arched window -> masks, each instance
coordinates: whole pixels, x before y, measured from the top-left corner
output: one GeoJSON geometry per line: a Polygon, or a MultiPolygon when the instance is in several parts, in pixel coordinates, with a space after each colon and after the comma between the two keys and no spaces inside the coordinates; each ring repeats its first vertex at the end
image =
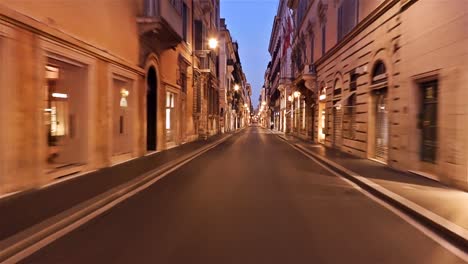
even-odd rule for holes
{"type": "Polygon", "coordinates": [[[335,82],[333,89],[333,97],[336,97],[341,95],[342,89],[342,84],[340,79],[336,79],[335,82]]]}
{"type": "Polygon", "coordinates": [[[385,64],[381,61],[378,61],[375,65],[373,70],[372,73],[372,84],[376,84],[380,83],[388,81],[387,80],[387,76],[385,64]]]}

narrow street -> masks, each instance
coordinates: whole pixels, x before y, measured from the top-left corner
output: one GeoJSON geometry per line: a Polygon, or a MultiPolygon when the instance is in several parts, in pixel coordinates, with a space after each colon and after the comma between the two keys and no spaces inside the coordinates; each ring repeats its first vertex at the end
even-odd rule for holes
{"type": "Polygon", "coordinates": [[[253,263],[458,263],[464,262],[398,216],[369,198],[340,178],[332,174],[296,150],[267,130],[257,127],[249,127],[218,146],[175,171],[142,192],[121,203],[111,210],[25,259],[22,263],[253,263]]]}

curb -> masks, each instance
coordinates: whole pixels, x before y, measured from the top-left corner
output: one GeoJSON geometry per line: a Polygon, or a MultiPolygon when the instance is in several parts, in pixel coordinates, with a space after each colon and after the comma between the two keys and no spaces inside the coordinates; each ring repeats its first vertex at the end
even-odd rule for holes
{"type": "Polygon", "coordinates": [[[462,227],[459,226],[423,207],[405,198],[358,174],[318,154],[312,152],[299,144],[295,144],[291,142],[283,136],[279,135],[277,136],[289,144],[312,156],[328,168],[356,184],[373,195],[395,207],[407,214],[411,216],[418,221],[462,250],[468,253],[468,231],[462,227]]]}
{"type": "Polygon", "coordinates": [[[47,219],[0,242],[0,263],[16,263],[12,259],[17,255],[33,247],[47,238],[88,217],[103,208],[117,202],[125,200],[125,196],[145,186],[155,180],[185,164],[231,138],[235,134],[230,134],[208,145],[191,152],[181,157],[180,158],[148,172],[134,179],[75,206],[57,215],[47,219]]]}

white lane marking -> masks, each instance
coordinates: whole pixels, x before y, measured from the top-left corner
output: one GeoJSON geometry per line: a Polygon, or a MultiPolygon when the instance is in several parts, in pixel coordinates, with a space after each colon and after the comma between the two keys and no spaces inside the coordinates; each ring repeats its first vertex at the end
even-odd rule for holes
{"type": "MultiPolygon", "coordinates": [[[[9,264],[16,263],[30,256],[36,252],[60,238],[64,236],[95,218],[107,211],[108,211],[120,203],[146,189],[169,174],[196,158],[200,156],[224,142],[232,136],[229,136],[216,142],[190,157],[176,165],[160,175],[139,187],[123,195],[100,208],[57,231],[35,243],[18,252],[1,263],[2,264],[9,264]]],[[[75,214],[74,213],[61,221],[64,221],[68,218],[73,218],[75,214]]]]}
{"type": "Polygon", "coordinates": [[[359,186],[353,182],[349,180],[340,174],[332,170],[325,165],[320,161],[306,152],[295,146],[291,144],[287,141],[284,141],[289,145],[331,173],[349,184],[369,198],[395,214],[396,215],[414,227],[437,243],[450,252],[464,261],[468,263],[468,254],[459,248],[455,246],[444,238],[418,222],[391,205],[363,189],[359,186]]]}
{"type": "Polygon", "coordinates": [[[0,200],[4,198],[6,198],[13,195],[18,193],[22,191],[16,191],[12,192],[6,193],[2,195],[0,195],[0,200]]]}

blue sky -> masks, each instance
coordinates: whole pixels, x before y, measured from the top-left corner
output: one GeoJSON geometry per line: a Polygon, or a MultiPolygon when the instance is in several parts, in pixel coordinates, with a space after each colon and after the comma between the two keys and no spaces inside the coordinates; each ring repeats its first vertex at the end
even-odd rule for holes
{"type": "Polygon", "coordinates": [[[221,0],[221,17],[226,19],[227,26],[234,40],[238,41],[239,45],[239,50],[242,66],[248,81],[252,86],[252,101],[255,107],[258,103],[258,99],[264,80],[264,73],[270,58],[268,51],[269,40],[271,32],[273,20],[277,10],[278,0],[221,0]]]}

